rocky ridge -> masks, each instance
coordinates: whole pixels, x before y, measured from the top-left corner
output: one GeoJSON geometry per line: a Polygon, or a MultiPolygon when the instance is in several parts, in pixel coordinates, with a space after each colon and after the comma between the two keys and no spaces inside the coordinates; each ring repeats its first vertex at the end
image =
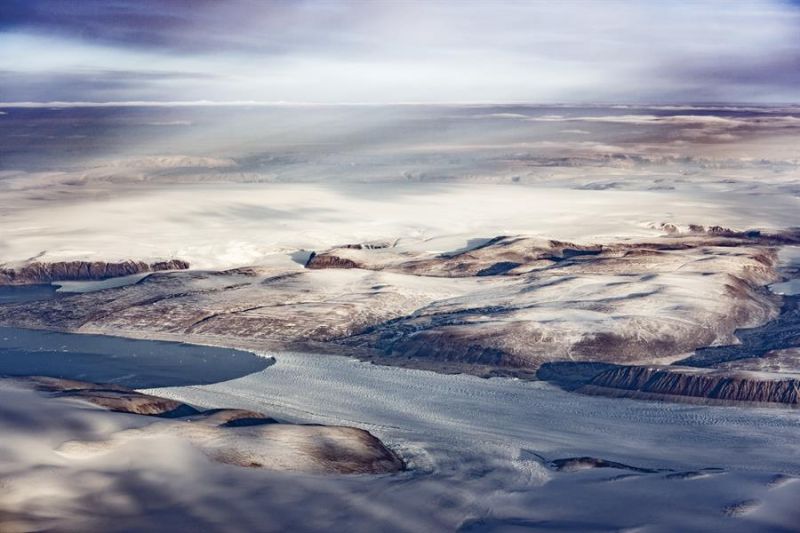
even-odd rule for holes
{"type": "Polygon", "coordinates": [[[732,403],[800,405],[800,374],[771,373],[746,371],[733,371],[725,369],[705,369],[676,366],[621,366],[603,371],[577,390],[581,393],[617,397],[702,403],[732,403]]]}
{"type": "Polygon", "coordinates": [[[117,262],[91,261],[72,261],[48,262],[32,261],[17,267],[0,266],[0,285],[21,285],[50,283],[56,281],[93,281],[125,276],[142,273],[175,270],[185,270],[189,268],[189,262],[178,259],[172,259],[150,263],[132,260],[117,262]]]}
{"type": "Polygon", "coordinates": [[[579,244],[522,235],[495,237],[470,248],[447,253],[423,252],[394,243],[350,244],[309,256],[305,269],[289,270],[256,266],[219,272],[179,271],[153,274],[135,285],[82,294],[64,295],[56,299],[0,306],[0,323],[16,326],[195,340],[233,346],[265,345],[303,349],[308,346],[348,354],[379,363],[476,374],[533,376],[542,365],[560,361],[599,362],[627,365],[673,363],[699,347],[736,343],[735,330],[758,326],[778,317],[780,300],[762,288],[778,279],[776,247],[799,239],[796,229],[774,234],[698,228],[685,231],[662,228],[666,235],[640,242],[579,244]]]}

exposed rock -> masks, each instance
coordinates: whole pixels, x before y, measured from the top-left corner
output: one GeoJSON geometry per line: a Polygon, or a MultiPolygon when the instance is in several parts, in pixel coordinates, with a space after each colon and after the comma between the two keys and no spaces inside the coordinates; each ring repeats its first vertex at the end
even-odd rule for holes
{"type": "Polygon", "coordinates": [[[772,350],[760,357],[753,357],[735,360],[715,365],[719,368],[733,370],[740,370],[777,373],[795,373],[800,374],[800,348],[788,348],[786,349],[772,350]]]}
{"type": "Polygon", "coordinates": [[[269,424],[240,427],[222,426],[204,423],[171,420],[158,422],[142,428],[127,430],[113,434],[107,441],[68,441],[58,451],[69,457],[89,457],[137,439],[162,436],[185,440],[214,461],[237,466],[319,474],[335,473],[342,474],[381,474],[397,472],[405,469],[402,460],[367,431],[353,427],[283,424],[269,424]]]}
{"type": "Polygon", "coordinates": [[[760,507],[762,502],[756,499],[749,499],[730,504],[723,509],[724,514],[731,517],[737,517],[749,514],[755,511],[760,507]]]}
{"type": "Polygon", "coordinates": [[[689,224],[684,233],[677,225],[670,223],[663,223],[657,226],[670,236],[703,235],[714,237],[721,237],[726,239],[755,241],[765,245],[788,245],[800,243],[800,228],[793,228],[775,233],[765,233],[757,229],[737,230],[717,225],[706,227],[702,225],[694,224],[689,224]]]}
{"type": "Polygon", "coordinates": [[[796,407],[800,401],[800,375],[695,368],[672,366],[620,366],[602,372],[596,376],[586,385],[576,390],[581,393],[631,398],[697,402],[708,400],[712,403],[722,403],[743,402],[754,404],[779,404],[796,407]]]}
{"type": "Polygon", "coordinates": [[[733,345],[737,340],[733,332],[762,325],[778,316],[779,299],[762,288],[778,279],[776,250],[759,240],[703,235],[668,237],[642,242],[580,244],[522,236],[502,236],[447,254],[424,253],[396,246],[381,247],[348,245],[311,257],[305,270],[258,268],[211,272],[194,271],[153,274],[135,285],[88,294],[64,295],[52,300],[0,306],[0,323],[24,327],[55,328],[97,333],[119,332],[218,339],[228,346],[258,341],[289,348],[315,347],[352,354],[374,362],[489,375],[532,375],[544,363],[560,361],[642,364],[670,363],[702,346],[733,345]]]}
{"type": "Polygon", "coordinates": [[[200,411],[190,406],[173,400],[141,393],[131,389],[111,384],[100,384],[40,376],[35,376],[27,378],[13,378],[19,382],[32,384],[37,390],[53,393],[60,397],[78,398],[89,402],[112,411],[169,418],[196,415],[200,411]]]}
{"type": "MultiPolygon", "coordinates": [[[[689,225],[689,233],[681,233],[675,225],[661,225],[670,236],[648,242],[618,243],[587,245],[522,236],[500,236],[463,251],[433,255],[408,253],[393,247],[379,248],[365,245],[349,244],[311,255],[306,266],[313,269],[334,268],[359,268],[428,276],[463,277],[481,275],[518,275],[565,265],[589,256],[599,259],[611,259],[634,255],[654,255],[660,252],[712,247],[769,246],[780,246],[800,243],[800,228],[769,234],[756,230],[737,231],[715,225],[707,230],[703,226],[689,225]]],[[[772,262],[769,252],[765,250],[764,260],[772,262]]]]}
{"type": "Polygon", "coordinates": [[[602,246],[584,246],[561,241],[515,236],[503,236],[494,238],[483,244],[461,252],[432,255],[426,254],[410,254],[390,247],[379,248],[351,245],[341,246],[325,252],[313,254],[306,265],[307,268],[359,268],[425,276],[446,277],[464,277],[522,273],[519,267],[527,267],[524,271],[547,267],[564,260],[583,255],[596,255],[602,252],[602,246]]]}
{"type": "Polygon", "coordinates": [[[10,268],[0,266],[0,285],[18,285],[50,283],[56,281],[93,281],[125,276],[141,273],[170,270],[184,270],[189,268],[189,262],[177,259],[166,261],[160,261],[149,264],[142,261],[105,262],[100,261],[30,262],[19,267],[10,268]]]}
{"type": "Polygon", "coordinates": [[[241,409],[210,409],[202,412],[197,419],[207,423],[211,423],[226,427],[240,427],[275,423],[279,423],[276,419],[257,412],[241,409]]]}
{"type": "Polygon", "coordinates": [[[677,226],[673,224],[669,223],[662,223],[661,225],[661,229],[662,229],[668,234],[673,235],[679,233],[679,230],[677,226]]]}
{"type": "Polygon", "coordinates": [[[767,484],[768,489],[772,490],[780,488],[788,484],[796,482],[800,479],[796,476],[789,475],[785,474],[776,474],[771,478],[767,484]]]}
{"type": "Polygon", "coordinates": [[[703,346],[736,342],[732,332],[739,328],[759,325],[777,316],[777,304],[761,287],[775,277],[773,253],[766,249],[741,247],[735,256],[723,248],[688,248],[673,250],[633,249],[619,250],[609,246],[607,252],[593,254],[571,248],[561,249],[558,255],[570,257],[549,265],[509,279],[495,289],[476,292],[475,296],[435,302],[411,314],[367,329],[358,335],[340,341],[344,344],[379,349],[388,359],[423,358],[446,362],[459,361],[477,365],[535,370],[544,362],[563,360],[629,363],[675,357],[703,346]],[[664,311],[652,314],[646,311],[655,307],[664,311]]]}
{"type": "Polygon", "coordinates": [[[589,361],[589,362],[558,361],[554,362],[547,362],[541,365],[535,374],[537,379],[555,384],[565,390],[571,391],[589,383],[597,375],[606,370],[617,367],[617,365],[606,363],[589,361]]]}
{"type": "Polygon", "coordinates": [[[150,271],[182,270],[188,269],[190,264],[186,261],[178,259],[171,259],[173,260],[155,262],[150,264],[150,271]]]}
{"type": "Polygon", "coordinates": [[[360,268],[360,265],[351,259],[344,258],[329,254],[323,255],[312,253],[309,258],[305,266],[307,268],[313,269],[336,268],[360,268]]]}
{"type": "Polygon", "coordinates": [[[488,267],[478,271],[476,274],[478,276],[491,276],[504,274],[522,265],[519,263],[508,261],[503,261],[494,264],[488,267]]]}
{"type": "Polygon", "coordinates": [[[350,244],[343,245],[342,248],[357,249],[359,250],[364,249],[383,249],[391,247],[392,243],[381,241],[377,241],[373,242],[369,242],[350,244]]]}
{"type": "Polygon", "coordinates": [[[627,470],[642,473],[656,473],[664,470],[637,467],[624,464],[599,458],[585,456],[583,457],[577,457],[558,459],[554,460],[549,463],[552,468],[558,471],[569,472],[574,472],[583,470],[603,468],[609,468],[627,470]]]}
{"type": "Polygon", "coordinates": [[[61,398],[76,398],[87,401],[111,411],[158,417],[164,420],[136,429],[130,429],[114,434],[106,441],[69,441],[59,449],[62,454],[74,456],[90,456],[137,438],[164,435],[185,439],[213,460],[231,465],[319,473],[352,473],[373,474],[397,472],[405,468],[403,461],[377,438],[365,430],[344,426],[302,425],[282,423],[261,413],[237,409],[217,409],[200,411],[188,405],[169,399],[141,393],[124,387],[45,377],[34,376],[25,378],[10,378],[16,383],[26,385],[61,398]]]}
{"type": "Polygon", "coordinates": [[[716,467],[708,467],[697,470],[694,470],[678,472],[667,474],[664,478],[668,480],[689,480],[702,479],[718,475],[724,472],[724,469],[716,467]]]}
{"type": "Polygon", "coordinates": [[[64,391],[60,396],[84,399],[96,405],[107,408],[112,411],[171,418],[193,415],[198,411],[187,405],[167,399],[134,392],[94,389],[85,389],[77,391],[64,391]]]}
{"type": "Polygon", "coordinates": [[[721,368],[770,371],[769,362],[777,363],[774,367],[775,371],[800,371],[791,369],[798,368],[798,361],[793,361],[792,352],[786,352],[779,358],[760,358],[770,352],[800,346],[800,296],[783,296],[780,313],[776,318],[756,327],[743,328],[736,331],[736,343],[699,348],[690,356],[679,361],[679,365],[708,368],[712,367],[721,368]],[[759,362],[753,359],[759,357],[759,362]]]}

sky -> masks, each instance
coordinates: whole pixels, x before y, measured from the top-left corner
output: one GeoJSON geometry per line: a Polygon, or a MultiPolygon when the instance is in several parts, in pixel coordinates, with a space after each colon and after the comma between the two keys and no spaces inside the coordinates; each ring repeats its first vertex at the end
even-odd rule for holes
{"type": "Polygon", "coordinates": [[[678,103],[727,102],[794,103],[800,101],[800,2],[784,0],[740,1],[562,1],[558,2],[442,1],[237,0],[222,2],[202,0],[3,0],[0,10],[0,102],[88,102],[174,101],[336,103],[506,103],[678,103]]]}

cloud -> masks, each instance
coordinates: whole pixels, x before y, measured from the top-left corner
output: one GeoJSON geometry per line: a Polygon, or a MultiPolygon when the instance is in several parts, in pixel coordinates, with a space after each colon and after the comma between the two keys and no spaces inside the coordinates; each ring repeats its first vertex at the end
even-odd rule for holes
{"type": "MultiPolygon", "coordinates": [[[[800,128],[800,116],[769,113],[770,108],[762,108],[756,116],[743,117],[729,116],[722,116],[710,114],[698,115],[679,114],[673,115],[635,115],[629,114],[625,115],[571,116],[567,117],[555,115],[549,115],[525,118],[529,122],[598,122],[615,124],[688,126],[731,129],[736,128],[764,128],[773,129],[800,128]]],[[[791,112],[798,113],[800,109],[795,109],[791,112]]]]}
{"type": "Polygon", "coordinates": [[[0,84],[3,100],[12,101],[46,100],[52,97],[54,86],[57,90],[59,99],[70,100],[80,100],[89,94],[97,98],[112,100],[126,99],[133,86],[142,97],[159,98],[162,94],[163,87],[187,84],[207,83],[217,78],[212,74],[208,73],[86,68],[78,68],[64,72],[48,70],[44,71],[22,72],[10,70],[0,70],[0,84]]]}
{"type": "Polygon", "coordinates": [[[718,95],[724,92],[719,88],[737,87],[743,99],[752,100],[763,94],[771,95],[776,102],[796,102],[798,94],[796,88],[800,86],[800,47],[794,47],[787,43],[783,46],[778,46],[767,55],[754,57],[733,56],[689,58],[680,65],[670,65],[669,69],[678,79],[700,80],[700,88],[709,91],[716,91],[718,95]]]}
{"type": "Polygon", "coordinates": [[[516,113],[490,113],[488,114],[479,114],[472,117],[473,118],[483,119],[484,118],[511,119],[526,119],[530,117],[527,115],[516,113]]]}
{"type": "Polygon", "coordinates": [[[311,1],[281,2],[178,0],[166,3],[154,0],[122,0],[70,2],[55,0],[6,0],[0,20],[0,70],[6,71],[0,91],[1,100],[234,100],[332,102],[500,102],[619,101],[654,102],[739,101],[798,101],[800,10],[797,3],[777,1],[723,3],[713,0],[682,3],[624,1],[537,3],[392,2],[311,1]]]}
{"type": "Polygon", "coordinates": [[[193,124],[193,121],[183,120],[174,120],[172,121],[157,121],[147,122],[144,124],[151,126],[189,126],[193,124]]]}

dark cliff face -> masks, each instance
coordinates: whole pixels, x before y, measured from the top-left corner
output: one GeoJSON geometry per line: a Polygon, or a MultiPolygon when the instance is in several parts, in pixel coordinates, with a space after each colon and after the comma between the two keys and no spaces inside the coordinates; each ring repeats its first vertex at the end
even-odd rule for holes
{"type": "Polygon", "coordinates": [[[683,401],[702,400],[712,400],[725,403],[730,402],[741,402],[765,404],[783,404],[795,406],[800,404],[800,376],[789,374],[775,374],[722,370],[706,370],[677,367],[621,366],[601,372],[588,383],[578,390],[583,393],[621,397],[683,401]]]}
{"type": "Polygon", "coordinates": [[[32,262],[17,268],[0,268],[0,285],[20,285],[49,283],[55,281],[81,281],[100,280],[147,272],[170,270],[184,270],[189,268],[189,263],[179,259],[155,262],[150,264],[140,261],[107,262],[99,261],[36,262],[32,262]]]}
{"type": "Polygon", "coordinates": [[[361,268],[361,265],[350,259],[340,257],[330,254],[320,254],[312,253],[305,265],[306,268],[313,269],[342,268],[346,269],[353,268],[361,268]]]}

